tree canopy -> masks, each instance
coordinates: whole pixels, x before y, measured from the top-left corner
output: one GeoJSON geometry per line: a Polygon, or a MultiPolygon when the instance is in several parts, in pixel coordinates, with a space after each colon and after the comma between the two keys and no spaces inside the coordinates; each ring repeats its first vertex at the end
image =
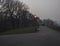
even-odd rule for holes
{"type": "Polygon", "coordinates": [[[36,18],[34,21],[33,17],[34,15],[28,11],[28,6],[27,5],[23,3],[18,0],[2,0],[6,2],[4,2],[0,1],[0,31],[5,31],[6,30],[20,28],[33,26],[37,26],[37,23],[38,25],[36,18]]]}

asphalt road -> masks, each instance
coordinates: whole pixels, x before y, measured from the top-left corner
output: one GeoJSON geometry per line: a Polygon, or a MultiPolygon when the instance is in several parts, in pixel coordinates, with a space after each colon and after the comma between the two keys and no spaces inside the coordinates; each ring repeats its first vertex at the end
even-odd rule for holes
{"type": "Polygon", "coordinates": [[[44,26],[41,26],[40,29],[40,31],[36,33],[34,33],[22,34],[10,35],[6,35],[0,36],[0,46],[60,46],[60,32],[57,32],[44,26]]]}

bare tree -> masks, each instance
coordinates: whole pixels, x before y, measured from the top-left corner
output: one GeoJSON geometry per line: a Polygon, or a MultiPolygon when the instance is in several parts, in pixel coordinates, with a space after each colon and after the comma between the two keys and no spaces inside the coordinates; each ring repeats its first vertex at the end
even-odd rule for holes
{"type": "MultiPolygon", "coordinates": [[[[6,25],[4,26],[6,30],[6,28],[8,28],[9,25],[11,28],[15,28],[16,27],[16,28],[20,26],[22,22],[19,21],[22,20],[23,21],[23,19],[21,19],[24,16],[26,15],[26,12],[28,8],[26,7],[26,5],[19,1],[16,1],[16,0],[6,0],[4,3],[4,4],[1,4],[0,13],[3,13],[3,14],[0,14],[1,17],[1,19],[3,15],[6,18],[4,19],[5,21],[4,21],[4,24],[6,25]],[[9,24],[9,23],[11,23],[9,24]],[[24,14],[25,13],[25,14],[24,14]],[[6,26],[6,27],[5,26],[6,26]]],[[[3,24],[2,24],[3,25],[3,24]]]]}

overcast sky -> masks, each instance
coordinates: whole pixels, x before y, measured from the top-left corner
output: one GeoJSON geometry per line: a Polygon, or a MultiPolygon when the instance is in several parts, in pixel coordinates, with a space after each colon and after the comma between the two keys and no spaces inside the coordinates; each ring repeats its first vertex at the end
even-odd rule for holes
{"type": "Polygon", "coordinates": [[[29,6],[30,10],[33,14],[35,14],[41,18],[41,19],[45,19],[49,18],[55,20],[59,22],[60,20],[60,0],[19,0],[21,1],[29,6]]]}

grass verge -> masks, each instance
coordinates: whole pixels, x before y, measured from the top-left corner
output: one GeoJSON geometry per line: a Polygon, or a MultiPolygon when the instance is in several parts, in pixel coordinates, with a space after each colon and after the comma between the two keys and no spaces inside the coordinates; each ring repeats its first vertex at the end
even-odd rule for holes
{"type": "Polygon", "coordinates": [[[36,32],[35,27],[30,27],[26,28],[22,28],[11,30],[1,33],[0,34],[0,35],[4,35],[15,34],[27,33],[31,33],[36,32]]]}
{"type": "Polygon", "coordinates": [[[47,26],[50,28],[56,31],[60,32],[60,26],[47,26]]]}

